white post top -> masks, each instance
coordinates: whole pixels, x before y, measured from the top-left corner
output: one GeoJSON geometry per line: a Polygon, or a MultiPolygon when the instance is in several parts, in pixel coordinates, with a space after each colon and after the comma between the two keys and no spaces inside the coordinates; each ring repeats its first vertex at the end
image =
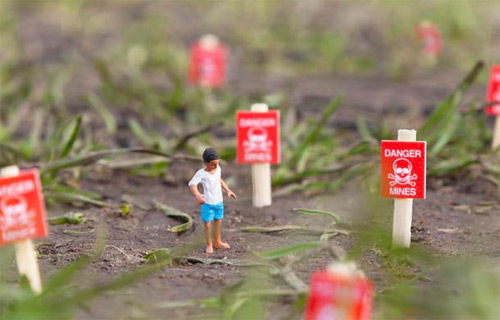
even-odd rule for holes
{"type": "Polygon", "coordinates": [[[215,35],[211,34],[207,34],[203,36],[199,40],[202,47],[209,50],[215,48],[219,42],[218,38],[215,35]]]}
{"type": "Polygon", "coordinates": [[[417,131],[412,129],[412,130],[403,129],[399,129],[398,132],[398,141],[416,141],[416,139],[417,131]]]}
{"type": "Polygon", "coordinates": [[[364,275],[362,271],[358,269],[355,263],[351,262],[334,262],[329,265],[328,264],[327,271],[335,274],[341,276],[348,278],[353,278],[355,277],[364,278],[364,275]]]}
{"type": "Polygon", "coordinates": [[[19,167],[14,165],[12,166],[5,167],[0,169],[0,176],[3,177],[9,177],[18,176],[20,172],[19,167]]]}
{"type": "Polygon", "coordinates": [[[251,106],[251,111],[254,112],[267,112],[268,110],[269,109],[267,104],[263,103],[256,103],[251,106]]]}

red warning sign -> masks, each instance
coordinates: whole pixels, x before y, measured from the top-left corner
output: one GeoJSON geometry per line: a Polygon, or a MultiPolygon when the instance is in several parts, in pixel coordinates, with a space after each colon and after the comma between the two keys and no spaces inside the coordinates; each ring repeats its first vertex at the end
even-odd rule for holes
{"type": "Polygon", "coordinates": [[[279,136],[280,130],[279,121],[279,111],[259,112],[237,111],[237,159],[239,164],[266,163],[276,164],[280,162],[280,140],[279,136]]]}
{"type": "Polygon", "coordinates": [[[390,141],[384,140],[381,144],[381,194],[383,197],[398,198],[425,198],[426,192],[426,141],[420,141],[411,142],[401,141],[390,141]]]}
{"type": "Polygon", "coordinates": [[[486,108],[485,110],[488,115],[500,116],[500,69],[500,65],[494,65],[491,69],[488,88],[487,91],[487,102],[491,103],[494,102],[499,102],[498,104],[495,104],[486,108]]]}
{"type": "Polygon", "coordinates": [[[356,277],[350,278],[338,275],[334,273],[325,271],[326,272],[317,272],[312,275],[311,280],[311,286],[305,313],[304,320],[321,320],[325,319],[332,320],[369,320],[371,317],[372,303],[372,295],[373,287],[370,281],[365,278],[356,277]]]}
{"type": "Polygon", "coordinates": [[[198,84],[203,87],[220,87],[224,85],[226,80],[227,50],[226,46],[218,42],[212,47],[203,46],[201,42],[199,41],[192,46],[191,51],[189,74],[189,79],[191,83],[198,84]]]}
{"type": "Polygon", "coordinates": [[[23,240],[28,239],[47,236],[47,231],[45,215],[45,209],[38,170],[34,169],[22,171],[20,175],[14,177],[0,178],[0,245],[4,245],[23,240]]]}
{"type": "Polygon", "coordinates": [[[431,56],[436,56],[441,52],[442,48],[441,36],[438,28],[433,24],[429,22],[421,22],[416,28],[417,37],[423,41],[423,50],[424,54],[431,56]]]}

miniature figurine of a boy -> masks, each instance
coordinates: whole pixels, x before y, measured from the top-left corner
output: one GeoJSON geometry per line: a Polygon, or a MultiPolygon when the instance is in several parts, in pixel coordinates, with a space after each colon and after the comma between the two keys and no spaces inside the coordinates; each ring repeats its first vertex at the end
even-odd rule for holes
{"type": "Polygon", "coordinates": [[[197,171],[188,184],[191,191],[195,198],[201,205],[201,218],[203,223],[207,246],[206,253],[213,253],[213,248],[230,248],[229,244],[222,241],[221,236],[221,224],[224,213],[222,189],[226,191],[228,196],[236,199],[236,195],[232,192],[221,177],[221,169],[219,165],[220,158],[216,151],[212,148],[208,148],[204,150],[202,157],[205,167],[197,171]],[[214,232],[214,240],[212,243],[211,228],[211,222],[214,221],[213,234],[214,232]],[[199,192],[197,186],[201,183],[203,187],[203,195],[199,192]]]}

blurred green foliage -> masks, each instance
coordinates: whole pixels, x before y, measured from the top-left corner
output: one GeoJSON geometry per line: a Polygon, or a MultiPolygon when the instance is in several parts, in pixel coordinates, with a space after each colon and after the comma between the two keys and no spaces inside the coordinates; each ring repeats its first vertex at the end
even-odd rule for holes
{"type": "MultiPolygon", "coordinates": [[[[438,1],[250,1],[98,1],[88,0],[46,1],[26,1],[0,0],[0,166],[16,163],[26,167],[38,166],[42,169],[44,188],[52,201],[65,202],[80,201],[106,206],[99,195],[70,186],[63,171],[77,181],[85,174],[84,168],[109,156],[134,152],[146,152],[161,156],[145,163],[139,161],[129,173],[161,176],[178,152],[197,154],[207,144],[216,145],[225,159],[234,159],[234,112],[239,109],[248,109],[250,102],[260,97],[291,120],[297,111],[288,106],[288,97],[278,90],[249,95],[240,87],[255,82],[254,75],[263,74],[272,79],[294,79],[312,74],[335,74],[339,76],[375,74],[401,81],[414,75],[432,71],[453,70],[466,74],[477,60],[491,65],[499,55],[497,1],[448,0],[438,1]],[[227,89],[205,90],[186,85],[189,45],[207,31],[217,34],[231,49],[229,84],[227,89]],[[440,29],[444,43],[443,53],[434,66],[426,65],[421,55],[421,45],[415,37],[415,26],[423,20],[433,21],[440,29]]],[[[499,273],[480,263],[436,259],[422,250],[395,252],[388,249],[390,241],[380,224],[380,217],[388,205],[382,201],[367,206],[375,218],[372,227],[362,230],[356,235],[358,242],[348,255],[356,259],[363,250],[372,250],[379,260],[387,283],[377,294],[375,319],[431,318],[436,319],[498,319],[499,273]]],[[[370,129],[362,118],[357,121],[356,139],[330,124],[337,109],[342,107],[341,98],[336,98],[315,117],[289,122],[283,135],[283,165],[277,170],[273,182],[281,194],[301,192],[306,195],[335,191],[346,180],[360,180],[373,194],[377,191],[375,174],[379,153],[378,141],[395,136],[385,124],[370,129]]],[[[481,101],[474,101],[464,109],[462,96],[474,81],[485,81],[486,74],[479,63],[458,87],[435,108],[419,132],[429,143],[429,174],[436,176],[452,176],[476,163],[499,185],[500,167],[497,160],[487,164],[480,156],[491,156],[485,116],[481,114],[481,101]]],[[[11,283],[12,251],[3,247],[0,256],[0,314],[2,318],[45,319],[71,318],[75,308],[109,290],[131,284],[165,265],[153,265],[91,288],[79,288],[74,278],[91,259],[84,257],[57,273],[45,284],[48,292],[39,297],[33,296],[25,286],[11,283]]],[[[273,302],[291,305],[289,318],[298,318],[304,306],[304,294],[295,290],[272,290],[286,282],[275,265],[272,269],[259,267],[235,285],[227,288],[218,297],[194,302],[184,302],[186,306],[212,309],[214,318],[234,319],[270,317],[273,302]]],[[[317,243],[292,247],[294,254],[316,248],[317,243]]],[[[118,167],[135,165],[111,162],[106,165],[118,167]]]]}

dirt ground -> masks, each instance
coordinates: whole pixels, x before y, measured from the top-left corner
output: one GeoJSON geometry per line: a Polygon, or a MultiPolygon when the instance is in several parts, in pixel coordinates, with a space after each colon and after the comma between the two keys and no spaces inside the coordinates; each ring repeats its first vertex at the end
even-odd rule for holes
{"type": "MultiPolygon", "coordinates": [[[[107,242],[101,257],[93,261],[85,271],[86,283],[99,283],[144,265],[144,254],[160,248],[175,249],[187,244],[198,243],[186,256],[201,258],[230,259],[249,259],[252,251],[266,251],[308,241],[319,241],[318,236],[293,233],[277,234],[243,233],[239,229],[248,226],[276,226],[289,224],[321,226],[324,220],[301,216],[293,208],[323,209],[337,213],[343,218],[341,227],[352,234],[333,237],[333,243],[348,251],[356,245],[360,230],[375,225],[391,233],[392,209],[390,199],[379,208],[374,208],[365,195],[360,178],[349,182],[337,192],[312,196],[298,194],[273,198],[273,206],[260,209],[252,208],[250,167],[230,162],[222,163],[223,177],[238,196],[237,200],[224,198],[225,216],[223,222],[223,237],[232,247],[227,250],[217,249],[211,256],[205,253],[199,206],[189,191],[186,183],[202,165],[201,158],[199,162],[174,162],[167,169],[168,179],[137,176],[119,170],[111,172],[96,167],[86,168],[81,183],[82,189],[102,194],[109,204],[120,204],[124,195],[134,198],[134,204],[130,217],[122,218],[118,208],[99,208],[92,206],[48,206],[48,216],[53,217],[72,212],[82,212],[90,221],[77,226],[64,225],[50,226],[50,236],[37,241],[42,275],[45,279],[82,255],[93,253],[98,232],[73,235],[63,232],[68,229],[79,231],[104,230],[107,242]],[[178,235],[166,230],[170,227],[179,224],[178,220],[167,217],[152,204],[155,200],[189,214],[195,221],[193,229],[178,235]]],[[[396,136],[398,128],[418,128],[436,104],[457,86],[463,75],[451,70],[441,73],[428,70],[395,80],[380,74],[365,76],[326,74],[293,77],[246,73],[231,81],[232,95],[250,99],[263,93],[285,92],[287,104],[296,106],[299,120],[319,116],[324,108],[338,95],[343,95],[343,101],[329,125],[342,129],[350,136],[356,136],[356,119],[362,116],[372,128],[383,122],[391,128],[396,136]]],[[[414,201],[412,232],[412,247],[423,249],[436,257],[474,257],[497,265],[500,261],[500,211],[498,187],[475,176],[473,168],[455,179],[429,179],[427,186],[427,199],[414,201]]],[[[206,319],[207,311],[194,306],[169,309],[161,308],[160,303],[210,298],[218,295],[226,288],[249,276],[248,268],[221,264],[203,264],[184,259],[149,276],[144,280],[128,287],[108,293],[77,311],[75,319],[206,319]]],[[[125,14],[113,7],[109,12],[118,22],[98,39],[87,39],[81,42],[65,38],[60,22],[49,24],[53,12],[45,11],[49,17],[38,17],[35,9],[27,9],[22,19],[19,35],[23,40],[28,63],[59,61],[66,55],[85,59],[84,53],[113,46],[120,42],[118,30],[129,23],[128,18],[141,14],[141,10],[130,10],[125,14]]],[[[356,262],[374,283],[377,293],[387,287],[388,280],[382,269],[383,259],[374,243],[373,248],[356,257],[356,262]]],[[[100,83],[88,61],[90,67],[68,86],[67,100],[79,95],[84,88],[94,92],[100,83]]],[[[317,255],[298,265],[297,275],[307,284],[311,272],[325,268],[332,261],[327,255],[317,255]]],[[[292,312],[292,301],[284,299],[270,319],[300,319],[299,315],[292,312]]],[[[468,92],[463,101],[483,101],[484,87],[475,84],[468,92]]],[[[200,32],[188,26],[182,30],[186,44],[200,32]]],[[[86,110],[80,99],[68,105],[74,111],[86,110]]],[[[128,143],[126,136],[114,141],[108,145],[128,143]]],[[[416,280],[417,285],[428,285],[429,278],[416,280]]],[[[337,6],[332,7],[338,17],[342,15],[337,6]]],[[[125,114],[118,122],[126,123],[125,114]]],[[[327,13],[325,19],[336,21],[327,13]]],[[[179,15],[182,20],[189,10],[179,15]]]]}
{"type": "MultiPolygon", "coordinates": [[[[88,274],[96,280],[107,279],[144,264],[143,255],[158,248],[175,248],[181,245],[198,241],[199,245],[187,255],[200,258],[234,259],[248,259],[251,251],[262,251],[279,248],[306,241],[317,241],[319,237],[289,233],[282,235],[244,233],[238,230],[246,226],[275,226],[287,224],[321,224],[321,220],[306,219],[292,210],[297,207],[330,210],[342,216],[344,229],[352,229],[357,225],[371,223],[374,217],[370,215],[359,181],[350,182],[337,193],[310,197],[301,194],[274,198],[272,207],[260,209],[251,206],[251,192],[250,167],[227,163],[222,164],[223,175],[238,196],[237,200],[225,198],[224,238],[232,247],[228,250],[218,250],[211,256],[204,252],[199,207],[187,188],[187,181],[202,164],[201,162],[174,163],[168,168],[169,182],[159,178],[154,179],[130,175],[121,171],[112,172],[90,169],[82,183],[82,188],[103,194],[109,203],[120,203],[123,194],[131,196],[136,202],[130,217],[120,218],[119,209],[84,206],[80,208],[60,207],[49,210],[49,216],[56,216],[70,211],[83,213],[93,221],[77,226],[50,226],[50,235],[39,248],[41,254],[40,263],[43,277],[47,277],[82,254],[92,252],[96,234],[67,235],[63,231],[67,229],[83,231],[100,227],[107,231],[107,243],[101,258],[91,264],[88,274]],[[177,225],[179,221],[167,217],[152,205],[154,199],[191,215],[196,220],[192,230],[179,235],[167,231],[167,227],[177,225]]],[[[437,256],[450,257],[478,257],[494,262],[500,261],[500,209],[497,204],[498,190],[491,183],[464,175],[461,179],[429,179],[427,190],[427,199],[414,202],[412,245],[426,250],[437,256]]],[[[146,280],[127,288],[102,297],[78,313],[78,319],[118,319],[148,317],[177,319],[198,317],[201,311],[196,308],[163,309],[155,307],[166,301],[179,301],[212,297],[247,274],[246,268],[219,264],[208,265],[186,261],[182,261],[149,276],[146,280]]],[[[360,114],[373,119],[391,114],[381,108],[390,101],[395,106],[391,116],[409,112],[414,108],[424,114],[427,107],[440,100],[453,84],[441,85],[422,79],[404,85],[379,78],[377,87],[372,85],[374,79],[363,78],[343,80],[333,77],[329,79],[312,79],[303,84],[298,82],[295,99],[305,113],[320,113],[322,101],[329,101],[335,94],[330,88],[343,93],[350,106],[341,106],[334,119],[348,128],[360,114]],[[307,101],[317,102],[309,107],[307,101]]],[[[380,258],[375,251],[362,253],[357,262],[374,282],[377,290],[382,290],[388,282],[381,271],[380,258]]],[[[296,273],[307,283],[310,272],[324,268],[331,260],[326,256],[318,256],[306,261],[296,273]]],[[[347,251],[356,240],[356,234],[335,236],[334,242],[347,251]]],[[[391,208],[385,216],[376,218],[387,232],[391,232],[391,208]]],[[[287,318],[286,313],[278,318],[287,318]]],[[[287,302],[282,307],[287,310],[287,302]]]]}

